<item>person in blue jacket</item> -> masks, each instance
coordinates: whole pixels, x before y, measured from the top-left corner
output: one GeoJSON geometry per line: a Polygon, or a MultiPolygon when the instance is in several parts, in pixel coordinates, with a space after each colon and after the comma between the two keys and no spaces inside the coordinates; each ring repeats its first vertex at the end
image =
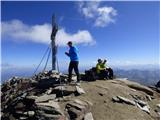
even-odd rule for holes
{"type": "Polygon", "coordinates": [[[70,49],[69,48],[69,52],[65,52],[65,53],[69,58],[70,56],[70,61],[68,71],[69,75],[68,78],[68,82],[71,82],[72,74],[73,68],[77,76],[77,82],[79,83],[80,82],[79,75],[79,71],[78,66],[79,62],[78,49],[74,46],[73,45],[71,41],[70,41],[66,44],[68,45],[70,49]]]}

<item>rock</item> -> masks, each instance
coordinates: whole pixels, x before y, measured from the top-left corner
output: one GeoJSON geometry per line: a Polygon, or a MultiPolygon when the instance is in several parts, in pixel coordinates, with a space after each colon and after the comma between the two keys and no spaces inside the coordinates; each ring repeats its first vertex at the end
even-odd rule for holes
{"type": "Polygon", "coordinates": [[[53,87],[58,84],[60,84],[60,81],[59,80],[54,78],[44,77],[43,79],[42,77],[39,81],[37,86],[36,87],[40,89],[47,89],[51,87],[53,87]]]}
{"type": "Polygon", "coordinates": [[[26,103],[29,104],[40,103],[47,102],[53,100],[55,100],[56,96],[56,94],[49,94],[51,95],[44,94],[44,95],[37,97],[39,96],[27,96],[25,100],[26,103]]]}
{"type": "Polygon", "coordinates": [[[156,107],[155,111],[158,115],[160,118],[160,104],[157,104],[156,107]]]}
{"type": "Polygon", "coordinates": [[[39,112],[41,113],[41,111],[44,113],[48,114],[59,115],[63,115],[62,110],[61,112],[60,107],[58,103],[59,102],[50,101],[46,103],[36,103],[37,107],[39,112]]]}
{"type": "Polygon", "coordinates": [[[7,84],[3,84],[1,88],[2,93],[3,92],[7,92],[6,91],[12,88],[11,87],[10,85],[6,83],[7,84]]]}
{"type": "Polygon", "coordinates": [[[49,106],[50,107],[59,109],[60,107],[58,103],[59,102],[56,102],[52,100],[48,102],[38,103],[36,103],[36,105],[41,106],[49,106]]]}
{"type": "Polygon", "coordinates": [[[144,106],[148,105],[148,103],[141,100],[135,100],[135,102],[142,106],[144,106]]]}
{"type": "Polygon", "coordinates": [[[54,100],[56,98],[56,94],[49,94],[51,95],[44,94],[44,95],[37,97],[35,101],[36,103],[41,102],[45,102],[50,100],[54,100]]]}
{"type": "Polygon", "coordinates": [[[55,79],[60,79],[60,75],[52,75],[54,74],[50,75],[50,78],[55,79]]]}
{"type": "Polygon", "coordinates": [[[151,101],[152,99],[150,95],[146,95],[147,100],[151,101]]]}
{"type": "Polygon", "coordinates": [[[94,120],[93,117],[92,113],[90,112],[86,114],[85,113],[84,120],[94,120]]]}
{"type": "Polygon", "coordinates": [[[119,102],[123,102],[127,104],[134,105],[135,107],[136,103],[135,102],[126,98],[119,96],[116,97],[121,101],[119,102]]]}
{"type": "Polygon", "coordinates": [[[87,102],[79,100],[80,99],[76,99],[76,100],[69,102],[66,106],[66,111],[67,111],[69,116],[71,120],[73,119],[74,120],[80,120],[84,118],[85,114],[89,112],[90,110],[90,106],[87,102]]]}
{"type": "Polygon", "coordinates": [[[149,115],[150,113],[150,109],[149,111],[150,107],[147,105],[146,105],[142,107],[138,102],[137,104],[138,108],[139,108],[144,111],[148,113],[149,115]]]}
{"type": "Polygon", "coordinates": [[[153,90],[145,86],[141,85],[137,83],[131,83],[133,84],[128,84],[129,87],[137,90],[142,91],[148,94],[153,96],[153,92],[154,94],[153,90]]]}
{"type": "Polygon", "coordinates": [[[49,88],[45,93],[49,95],[50,94],[52,93],[53,89],[51,88],[49,88]]]}
{"type": "Polygon", "coordinates": [[[84,94],[85,94],[85,92],[81,87],[77,86],[76,85],[76,90],[79,95],[84,94]]]}
{"type": "Polygon", "coordinates": [[[38,97],[39,96],[27,96],[26,99],[27,99],[35,101],[38,97]]]}
{"type": "Polygon", "coordinates": [[[24,114],[30,116],[28,117],[32,117],[36,114],[35,113],[34,111],[26,111],[28,112],[24,112],[24,114]]]}
{"type": "Polygon", "coordinates": [[[74,86],[58,86],[54,88],[53,87],[53,91],[57,96],[58,97],[67,96],[75,93],[76,91],[74,86]]]}
{"type": "Polygon", "coordinates": [[[118,96],[113,96],[115,97],[112,97],[112,101],[115,102],[120,102],[120,99],[116,97],[118,96]]]}
{"type": "Polygon", "coordinates": [[[156,107],[160,109],[160,104],[155,105],[158,106],[156,107]]]}
{"type": "Polygon", "coordinates": [[[123,102],[121,103],[125,102],[124,103],[136,106],[142,110],[148,113],[150,113],[150,109],[149,111],[150,108],[147,102],[145,102],[134,97],[135,98],[134,101],[128,99],[120,96],[116,96],[118,97],[114,97],[111,99],[115,102],[119,102],[119,103],[123,102]]]}
{"type": "Polygon", "coordinates": [[[38,83],[38,81],[34,80],[30,80],[30,83],[32,87],[36,86],[38,83]]]}
{"type": "Polygon", "coordinates": [[[40,113],[42,114],[39,114],[38,120],[66,120],[64,116],[60,115],[49,114],[45,113],[40,113]]]}
{"type": "Polygon", "coordinates": [[[27,120],[29,118],[27,117],[23,117],[25,116],[18,118],[21,120],[27,120]]]}
{"type": "Polygon", "coordinates": [[[47,73],[51,74],[55,74],[55,75],[60,73],[56,70],[51,70],[47,73]]]}
{"type": "Polygon", "coordinates": [[[10,115],[9,118],[9,120],[16,120],[15,116],[14,118],[13,115],[10,115]]]}
{"type": "Polygon", "coordinates": [[[15,106],[15,109],[23,109],[25,105],[21,102],[20,103],[16,103],[18,104],[15,106]]]}

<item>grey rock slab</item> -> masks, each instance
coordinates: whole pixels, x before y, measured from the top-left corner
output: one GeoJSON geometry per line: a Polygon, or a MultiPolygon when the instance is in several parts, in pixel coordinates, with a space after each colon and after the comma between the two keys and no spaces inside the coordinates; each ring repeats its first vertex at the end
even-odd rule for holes
{"type": "Polygon", "coordinates": [[[21,117],[18,119],[23,120],[27,120],[29,118],[27,117],[21,117]]]}
{"type": "Polygon", "coordinates": [[[141,100],[135,100],[135,102],[142,106],[148,105],[148,103],[141,100]]]}
{"type": "Polygon", "coordinates": [[[155,105],[158,106],[156,107],[160,109],[160,104],[155,105]]]}
{"type": "Polygon", "coordinates": [[[136,103],[135,102],[129,99],[125,98],[121,96],[117,96],[117,98],[121,99],[119,100],[127,104],[134,105],[135,107],[136,103]]]}
{"type": "Polygon", "coordinates": [[[68,112],[68,116],[69,115],[71,120],[73,119],[74,120],[82,120],[83,119],[85,114],[90,111],[90,104],[88,102],[80,100],[81,99],[76,99],[74,100],[69,102],[66,106],[66,111],[68,112]]]}
{"type": "Polygon", "coordinates": [[[120,102],[120,99],[115,96],[113,98],[112,96],[112,101],[115,102],[120,102]]]}
{"type": "Polygon", "coordinates": [[[45,102],[50,100],[54,100],[56,98],[56,94],[51,94],[49,95],[45,94],[39,97],[37,97],[37,99],[35,101],[36,103],[41,102],[45,102]]]}
{"type": "Polygon", "coordinates": [[[123,82],[129,87],[137,90],[142,91],[150,95],[153,95],[154,93],[152,89],[143,85],[142,85],[138,83],[133,82],[125,80],[123,82]]]}
{"type": "Polygon", "coordinates": [[[71,94],[75,93],[76,90],[74,86],[58,86],[54,88],[53,91],[55,93],[58,95],[62,94],[62,92],[64,96],[67,96],[71,94]]]}
{"type": "Polygon", "coordinates": [[[93,117],[92,113],[90,112],[86,114],[85,113],[84,120],[94,120],[93,117]]]}
{"type": "Polygon", "coordinates": [[[52,93],[53,89],[54,88],[49,88],[45,93],[48,95],[52,93]]]}
{"type": "Polygon", "coordinates": [[[26,99],[36,100],[38,97],[39,96],[27,96],[26,99]]]}
{"type": "Polygon", "coordinates": [[[150,95],[146,95],[146,97],[150,102],[152,99],[150,95]]]}
{"type": "Polygon", "coordinates": [[[84,89],[78,86],[76,86],[76,90],[78,93],[78,94],[82,95],[80,94],[84,94],[87,93],[83,90],[84,89]]]}
{"type": "Polygon", "coordinates": [[[137,103],[138,104],[136,104],[138,108],[139,108],[143,111],[148,112],[146,113],[150,114],[150,109],[149,111],[150,107],[147,105],[143,106],[143,107],[137,103]]]}
{"type": "Polygon", "coordinates": [[[37,105],[44,106],[48,106],[59,109],[60,107],[58,103],[59,102],[56,102],[52,100],[52,101],[41,103],[36,103],[37,105]]]}
{"type": "Polygon", "coordinates": [[[80,104],[78,105],[88,106],[88,102],[79,100],[80,99],[76,99],[75,98],[74,103],[80,104]]]}
{"type": "Polygon", "coordinates": [[[44,120],[65,120],[65,117],[61,115],[56,115],[44,113],[43,112],[40,116],[44,118],[44,120]]]}
{"type": "Polygon", "coordinates": [[[24,114],[29,116],[30,117],[34,116],[35,114],[35,112],[33,111],[26,111],[28,112],[24,112],[24,114]]]}

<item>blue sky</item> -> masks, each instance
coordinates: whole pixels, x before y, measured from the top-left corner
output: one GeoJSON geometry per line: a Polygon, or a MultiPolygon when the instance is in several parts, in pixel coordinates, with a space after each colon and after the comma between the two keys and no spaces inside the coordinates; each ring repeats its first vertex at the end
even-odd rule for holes
{"type": "MultiPolygon", "coordinates": [[[[79,50],[80,62],[80,67],[94,66],[96,61],[98,58],[107,59],[110,66],[126,65],[153,64],[157,64],[160,62],[159,57],[159,40],[160,42],[159,34],[160,22],[159,24],[160,14],[160,2],[91,2],[93,3],[85,2],[31,2],[1,2],[1,10],[2,32],[2,39],[1,43],[2,53],[2,67],[33,67],[37,66],[41,59],[43,54],[47,47],[50,40],[51,19],[52,13],[56,13],[57,20],[59,27],[59,32],[57,36],[57,44],[59,44],[58,54],[58,58],[61,69],[66,68],[69,61],[68,57],[63,53],[68,50],[67,46],[64,46],[67,41],[71,40],[75,43],[79,50]]],[[[49,66],[51,66],[51,59],[50,62],[49,66]]]]}

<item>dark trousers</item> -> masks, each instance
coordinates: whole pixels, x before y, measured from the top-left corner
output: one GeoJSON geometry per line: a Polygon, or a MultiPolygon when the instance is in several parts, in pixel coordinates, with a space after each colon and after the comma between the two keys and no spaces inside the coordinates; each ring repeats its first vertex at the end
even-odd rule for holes
{"type": "Polygon", "coordinates": [[[112,69],[110,68],[107,69],[109,73],[109,79],[113,79],[114,74],[112,69]]]}
{"type": "Polygon", "coordinates": [[[68,68],[69,75],[68,79],[70,83],[71,82],[72,74],[73,68],[77,76],[77,81],[79,81],[79,71],[78,66],[79,62],[77,61],[71,61],[69,65],[69,70],[68,68]]]}
{"type": "Polygon", "coordinates": [[[99,76],[100,80],[101,79],[107,78],[108,80],[108,71],[106,70],[101,70],[99,76]]]}

